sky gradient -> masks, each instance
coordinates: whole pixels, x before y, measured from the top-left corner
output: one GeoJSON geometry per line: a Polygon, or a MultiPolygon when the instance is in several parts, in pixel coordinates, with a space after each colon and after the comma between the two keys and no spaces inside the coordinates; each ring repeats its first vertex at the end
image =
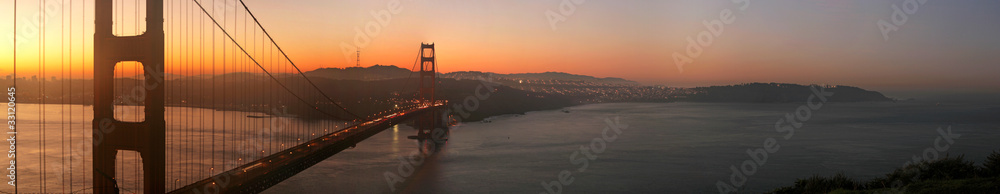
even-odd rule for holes
{"type": "MultiPolygon", "coordinates": [[[[960,88],[1000,91],[1000,58],[996,54],[1000,49],[999,1],[976,0],[930,1],[922,5],[886,40],[878,25],[879,20],[891,20],[894,5],[902,6],[905,0],[793,0],[751,1],[744,11],[739,8],[745,5],[723,0],[704,1],[688,0],[646,1],[635,0],[613,1],[585,1],[553,29],[546,12],[550,10],[559,13],[561,0],[460,1],[456,0],[400,0],[398,8],[390,9],[390,0],[355,0],[347,1],[301,0],[294,1],[244,0],[277,42],[304,71],[326,67],[354,67],[354,52],[344,53],[342,45],[360,46],[362,67],[380,64],[408,68],[412,65],[421,42],[436,42],[440,72],[479,71],[510,73],[555,71],[604,77],[617,77],[653,84],[673,86],[697,86],[751,82],[773,82],[852,85],[875,89],[892,88],[960,88]],[[680,72],[672,56],[676,53],[684,53],[689,44],[687,39],[707,30],[702,21],[719,19],[719,12],[729,9],[735,18],[707,48],[680,72]],[[364,31],[367,24],[379,24],[372,13],[390,13],[391,18],[366,45],[356,45],[357,29],[364,31]]],[[[74,47],[86,46],[87,53],[74,49],[74,61],[90,61],[86,56],[92,46],[92,1],[75,1],[75,21],[84,20],[88,25],[73,27],[74,47]]],[[[0,34],[5,38],[0,49],[0,74],[8,75],[11,67],[12,0],[3,0],[0,9],[0,34]]],[[[38,40],[36,36],[18,48],[19,68],[33,68],[38,60],[38,40]]],[[[37,2],[19,1],[18,22],[26,21],[39,11],[37,2]]],[[[58,25],[47,31],[47,53],[59,53],[59,32],[58,25]]],[[[219,10],[234,9],[218,2],[219,10]]]]}

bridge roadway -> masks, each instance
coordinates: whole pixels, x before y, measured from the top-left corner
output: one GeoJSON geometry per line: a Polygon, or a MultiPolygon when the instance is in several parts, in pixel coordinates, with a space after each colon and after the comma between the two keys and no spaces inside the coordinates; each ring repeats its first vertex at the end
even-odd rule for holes
{"type": "Polygon", "coordinates": [[[244,165],[175,190],[168,193],[259,193],[332,156],[394,125],[423,114],[433,114],[433,110],[444,107],[444,103],[437,103],[433,105],[424,105],[409,109],[405,109],[395,113],[379,117],[373,120],[351,126],[339,131],[323,136],[244,165]]]}

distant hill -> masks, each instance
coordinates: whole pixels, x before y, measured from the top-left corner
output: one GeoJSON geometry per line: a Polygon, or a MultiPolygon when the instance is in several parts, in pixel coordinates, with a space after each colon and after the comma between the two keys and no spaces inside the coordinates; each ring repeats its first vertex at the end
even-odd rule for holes
{"type": "Polygon", "coordinates": [[[500,74],[488,72],[470,71],[463,71],[459,72],[453,72],[440,75],[445,78],[462,79],[474,79],[477,77],[491,77],[494,79],[519,80],[549,80],[572,81],[577,81],[610,84],[615,84],[638,85],[638,82],[633,81],[620,78],[615,78],[611,77],[605,78],[600,78],[584,75],[579,75],[560,72],[528,73],[506,74],[500,74]]]}
{"type": "Polygon", "coordinates": [[[523,79],[556,80],[586,81],[599,82],[603,82],[626,83],[637,84],[637,82],[624,79],[620,78],[609,77],[605,78],[599,78],[591,76],[583,75],[578,75],[566,73],[558,72],[546,72],[542,73],[530,73],[508,74],[501,76],[505,76],[517,79],[523,79]]]}
{"type": "MultiPolygon", "coordinates": [[[[638,85],[638,82],[633,81],[620,78],[600,78],[584,75],[579,75],[560,72],[528,73],[506,74],[501,74],[489,72],[469,71],[459,71],[461,72],[439,73],[439,77],[445,78],[473,80],[479,77],[490,77],[494,79],[519,80],[549,80],[590,82],[608,84],[615,84],[638,85]]],[[[322,68],[304,73],[310,77],[315,77],[339,80],[353,80],[372,81],[381,80],[410,78],[416,75],[407,69],[391,65],[377,65],[369,67],[327,68],[322,68]]]]}
{"type": "Polygon", "coordinates": [[[323,78],[337,80],[355,80],[370,81],[405,78],[410,77],[412,72],[410,70],[390,65],[391,66],[376,65],[369,67],[358,67],[336,68],[321,68],[316,70],[305,72],[306,76],[323,78]]]}
{"type": "MultiPolygon", "coordinates": [[[[808,98],[813,92],[810,86],[794,84],[774,83],[750,83],[741,85],[720,86],[702,87],[692,88],[692,93],[681,101],[702,102],[737,102],[760,103],[787,102],[801,102],[808,98]]],[[[829,98],[830,101],[837,102],[893,101],[879,92],[865,90],[860,88],[849,86],[816,86],[819,87],[824,87],[826,92],[833,92],[834,96],[829,98]]]]}

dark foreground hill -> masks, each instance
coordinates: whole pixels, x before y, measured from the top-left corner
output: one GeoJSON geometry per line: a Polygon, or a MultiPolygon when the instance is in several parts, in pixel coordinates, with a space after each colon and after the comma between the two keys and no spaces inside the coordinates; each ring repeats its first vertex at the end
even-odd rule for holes
{"type": "Polygon", "coordinates": [[[910,164],[889,173],[884,177],[880,177],[865,181],[853,179],[841,174],[830,177],[815,176],[804,179],[799,179],[791,186],[779,188],[771,192],[779,194],[790,193],[1000,193],[1000,152],[993,152],[981,165],[977,165],[973,162],[964,160],[964,156],[952,157],[945,157],[941,159],[910,164]]]}

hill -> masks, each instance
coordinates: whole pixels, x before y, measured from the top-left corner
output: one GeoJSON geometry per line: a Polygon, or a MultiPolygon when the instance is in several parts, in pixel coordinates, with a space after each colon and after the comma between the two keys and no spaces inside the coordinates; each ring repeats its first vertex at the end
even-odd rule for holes
{"type": "MultiPolygon", "coordinates": [[[[691,94],[680,101],[703,102],[729,102],[762,103],[799,102],[809,97],[813,92],[810,86],[794,84],[774,83],[749,83],[747,84],[724,86],[701,87],[689,89],[691,94]]],[[[833,102],[854,102],[877,101],[891,101],[894,99],[889,98],[878,92],[865,90],[857,87],[849,86],[818,86],[824,88],[825,91],[834,93],[834,97],[829,100],[833,102]]]]}
{"type": "Polygon", "coordinates": [[[579,75],[560,72],[528,73],[504,74],[500,74],[488,72],[470,71],[462,71],[458,72],[453,72],[440,75],[445,78],[464,79],[475,79],[478,77],[490,77],[494,79],[505,80],[529,80],[533,81],[540,80],[554,80],[576,82],[586,82],[606,84],[638,85],[638,82],[633,81],[620,78],[615,78],[611,77],[605,78],[600,78],[584,75],[579,75]]]}
{"type": "Polygon", "coordinates": [[[369,81],[393,79],[408,78],[412,73],[410,70],[390,65],[391,66],[376,65],[369,67],[358,67],[336,68],[322,68],[311,71],[304,72],[305,75],[311,77],[317,77],[336,80],[354,80],[369,81]]]}
{"type": "MultiPolygon", "coordinates": [[[[469,71],[459,71],[461,72],[439,73],[438,76],[442,78],[450,78],[460,80],[465,79],[474,80],[480,77],[489,77],[493,79],[506,80],[553,80],[566,81],[589,82],[607,84],[624,84],[637,85],[637,82],[620,78],[600,78],[584,75],[579,75],[560,72],[529,73],[501,74],[489,72],[469,71]]],[[[407,69],[391,65],[377,65],[369,67],[326,68],[317,69],[303,73],[310,77],[318,77],[337,80],[353,80],[370,81],[409,78],[416,76],[413,72],[407,69]]]]}

